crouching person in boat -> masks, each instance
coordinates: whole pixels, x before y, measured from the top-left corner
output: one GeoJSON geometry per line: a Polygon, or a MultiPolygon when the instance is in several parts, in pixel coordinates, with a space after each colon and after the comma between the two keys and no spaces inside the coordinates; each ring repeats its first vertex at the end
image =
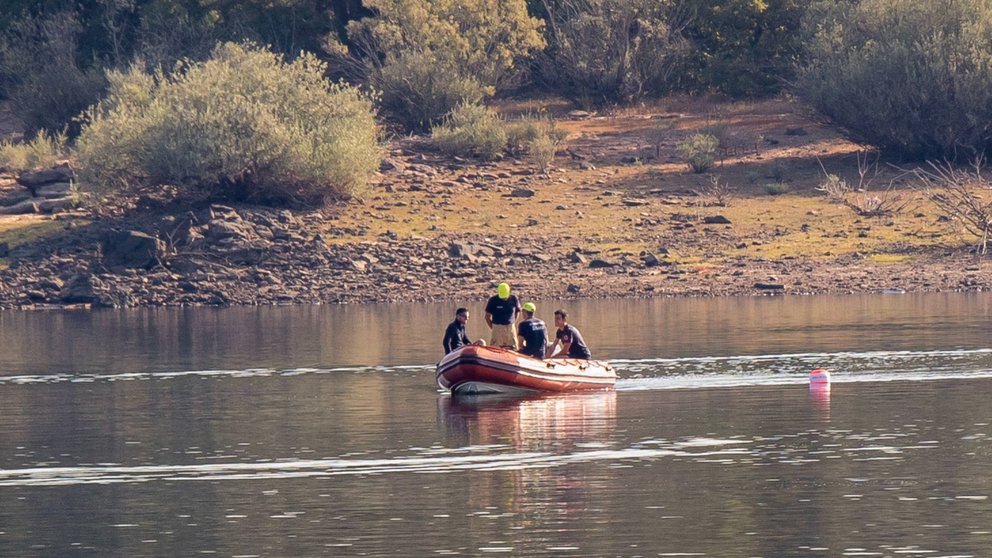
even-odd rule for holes
{"type": "Polygon", "coordinates": [[[514,326],[517,316],[521,309],[520,302],[516,296],[510,294],[510,286],[506,283],[500,283],[497,288],[497,295],[491,297],[487,302],[485,313],[486,322],[492,331],[490,342],[491,345],[517,350],[518,346],[517,332],[514,326]]]}
{"type": "Polygon", "coordinates": [[[578,329],[567,322],[568,314],[564,309],[559,309],[554,312],[554,322],[557,329],[555,343],[550,346],[546,355],[549,359],[557,353],[562,357],[591,360],[591,353],[584,341],[581,334],[578,329]]]}
{"type": "Polygon", "coordinates": [[[533,316],[536,311],[536,305],[532,302],[523,303],[522,310],[523,319],[518,325],[518,337],[521,347],[519,352],[536,359],[543,359],[545,355],[548,334],[545,322],[533,316]]]}
{"type": "Polygon", "coordinates": [[[458,308],[455,314],[455,318],[453,322],[449,324],[444,335],[443,344],[445,355],[463,346],[472,344],[479,345],[485,345],[485,341],[481,339],[474,342],[470,340],[466,333],[465,325],[469,319],[469,311],[465,308],[458,308]]]}

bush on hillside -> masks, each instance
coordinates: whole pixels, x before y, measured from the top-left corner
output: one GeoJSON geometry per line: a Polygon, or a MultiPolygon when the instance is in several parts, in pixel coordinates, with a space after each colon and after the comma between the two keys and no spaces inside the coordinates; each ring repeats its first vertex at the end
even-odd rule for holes
{"type": "Polygon", "coordinates": [[[986,0],[948,0],[936,11],[928,0],[832,0],[819,3],[806,24],[813,34],[808,63],[802,70],[798,88],[801,95],[855,138],[901,156],[911,158],[970,158],[992,146],[992,4],[986,0]]]}
{"type": "Polygon", "coordinates": [[[135,67],[126,72],[110,72],[110,95],[89,110],[75,151],[84,182],[121,188],[134,184],[169,184],[207,189],[212,195],[242,200],[317,203],[329,198],[349,196],[377,170],[381,157],[371,99],[354,88],[330,83],[324,77],[325,65],[306,53],[289,64],[278,55],[253,46],[229,43],[218,46],[208,62],[190,62],[170,75],[150,75],[135,67]]]}
{"type": "Polygon", "coordinates": [[[676,67],[678,55],[685,45],[677,30],[680,24],[672,3],[652,0],[550,0],[544,3],[547,20],[548,47],[538,58],[537,64],[539,77],[553,89],[585,106],[635,102],[652,91],[662,89],[676,67]]]}
{"type": "Polygon", "coordinates": [[[551,136],[547,134],[542,134],[533,139],[528,146],[528,153],[530,158],[541,172],[545,173],[549,171],[557,151],[559,143],[551,136]]]}
{"type": "Polygon", "coordinates": [[[50,134],[42,130],[32,140],[24,142],[4,141],[0,142],[0,167],[15,172],[21,172],[38,168],[46,168],[54,166],[65,155],[67,139],[65,133],[50,134]]]}
{"type": "Polygon", "coordinates": [[[697,133],[689,136],[681,142],[677,144],[677,151],[690,166],[693,172],[699,174],[703,173],[710,169],[716,160],[717,150],[719,146],[719,141],[714,135],[697,133]]]}
{"type": "Polygon", "coordinates": [[[344,49],[363,59],[370,83],[381,91],[385,107],[406,125],[416,129],[427,129],[459,104],[475,103],[492,94],[516,71],[518,62],[544,46],[540,21],[528,15],[526,0],[365,0],[364,5],[377,15],[349,23],[348,30],[351,48],[338,44],[331,50],[344,49]]]}
{"type": "Polygon", "coordinates": [[[684,51],[683,65],[676,74],[677,87],[684,90],[716,90],[736,98],[771,95],[779,92],[794,78],[795,62],[802,49],[803,34],[796,32],[809,4],[807,0],[710,0],[687,4],[689,15],[684,31],[685,37],[692,43],[692,47],[684,51]]]}
{"type": "Polygon", "coordinates": [[[410,51],[431,53],[439,60],[453,63],[484,85],[498,87],[512,72],[520,59],[545,46],[541,33],[541,21],[529,16],[526,0],[365,0],[364,5],[375,12],[377,16],[349,23],[349,36],[363,35],[373,41],[383,54],[396,55],[410,51]]]}
{"type": "Polygon", "coordinates": [[[514,154],[527,154],[541,172],[546,172],[550,167],[558,148],[566,140],[567,132],[556,127],[554,121],[547,118],[537,117],[526,117],[518,120],[505,122],[504,126],[507,136],[507,146],[509,151],[514,154]]]}
{"type": "Polygon", "coordinates": [[[44,130],[61,131],[69,124],[72,135],[78,130],[72,119],[99,99],[107,85],[101,69],[82,67],[77,60],[77,41],[83,27],[71,12],[61,12],[47,17],[29,17],[15,21],[0,38],[0,85],[5,96],[11,100],[18,114],[30,131],[44,130]]]}
{"type": "Polygon", "coordinates": [[[483,86],[479,81],[465,74],[457,68],[432,58],[429,53],[410,51],[389,58],[387,63],[370,75],[370,82],[374,89],[381,92],[381,107],[409,130],[428,130],[433,123],[439,122],[456,107],[465,104],[479,104],[493,92],[492,88],[483,86]]]}
{"type": "Polygon", "coordinates": [[[506,121],[505,126],[508,138],[508,149],[513,153],[527,153],[532,143],[544,137],[549,138],[554,144],[561,144],[566,138],[567,132],[557,127],[555,121],[549,118],[541,116],[527,116],[516,120],[506,121]]]}
{"type": "Polygon", "coordinates": [[[486,160],[494,160],[500,158],[507,148],[507,134],[502,122],[496,113],[487,107],[476,104],[463,104],[454,109],[443,123],[434,127],[432,131],[432,139],[443,152],[458,156],[476,156],[486,160]]]}
{"type": "Polygon", "coordinates": [[[477,157],[487,160],[499,159],[507,152],[514,156],[527,155],[542,172],[549,170],[559,145],[565,140],[566,132],[557,128],[552,120],[539,117],[528,117],[506,122],[493,109],[477,104],[463,104],[451,112],[443,122],[432,129],[432,137],[437,147],[448,155],[477,157]]]}

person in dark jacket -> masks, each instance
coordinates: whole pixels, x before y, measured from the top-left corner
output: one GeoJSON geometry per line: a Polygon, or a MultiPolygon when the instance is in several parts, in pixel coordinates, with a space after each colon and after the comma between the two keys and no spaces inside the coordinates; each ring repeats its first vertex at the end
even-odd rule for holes
{"type": "Polygon", "coordinates": [[[536,305],[532,302],[528,302],[522,305],[522,314],[524,319],[518,324],[518,336],[521,346],[520,352],[528,356],[538,359],[544,359],[547,342],[547,329],[545,323],[534,316],[536,309],[536,305]]]}
{"type": "Polygon", "coordinates": [[[559,353],[562,357],[591,360],[591,353],[585,343],[580,332],[575,326],[568,324],[567,319],[568,315],[565,310],[559,309],[554,312],[554,321],[557,329],[555,343],[549,347],[547,354],[549,358],[555,354],[556,349],[560,346],[559,353]]]}
{"type": "Polygon", "coordinates": [[[515,325],[517,315],[521,309],[520,302],[516,296],[510,294],[510,286],[506,283],[500,283],[497,288],[497,295],[491,297],[487,302],[485,310],[485,317],[487,325],[491,330],[490,345],[517,350],[518,346],[517,331],[515,325]]]}
{"type": "MultiPolygon", "coordinates": [[[[455,319],[446,329],[443,340],[445,355],[463,346],[473,344],[466,334],[465,326],[469,318],[469,311],[465,308],[457,308],[455,315],[455,319]]],[[[481,339],[474,344],[485,344],[481,339]]]]}

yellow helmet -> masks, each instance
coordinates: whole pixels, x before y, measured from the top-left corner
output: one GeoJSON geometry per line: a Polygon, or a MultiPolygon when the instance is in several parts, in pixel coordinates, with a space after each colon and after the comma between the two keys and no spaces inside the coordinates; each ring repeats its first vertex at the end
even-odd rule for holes
{"type": "Polygon", "coordinates": [[[527,302],[522,305],[522,309],[525,311],[533,313],[536,312],[536,305],[532,302],[527,302]]]}
{"type": "Polygon", "coordinates": [[[500,283],[497,288],[498,295],[500,299],[505,299],[509,298],[510,292],[510,288],[509,284],[505,283],[500,283]]]}

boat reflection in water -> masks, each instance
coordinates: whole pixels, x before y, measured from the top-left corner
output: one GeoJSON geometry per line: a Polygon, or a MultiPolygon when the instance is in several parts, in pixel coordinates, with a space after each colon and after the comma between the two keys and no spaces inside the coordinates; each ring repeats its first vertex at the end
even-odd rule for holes
{"type": "Polygon", "coordinates": [[[588,548],[590,543],[576,525],[591,520],[589,502],[614,482],[615,473],[606,465],[596,465],[582,457],[613,449],[616,443],[616,391],[611,391],[518,397],[500,396],[441,396],[438,400],[439,422],[447,435],[447,445],[475,454],[489,455],[493,460],[469,474],[449,477],[447,491],[484,512],[463,519],[457,527],[472,532],[503,531],[499,536],[510,546],[524,534],[550,548],[571,549],[588,548]]]}
{"type": "Polygon", "coordinates": [[[494,395],[453,397],[443,394],[438,400],[439,423],[443,424],[451,442],[466,446],[498,444],[506,445],[518,450],[540,450],[563,445],[606,443],[613,433],[616,416],[616,391],[522,396],[506,396],[494,395]]]}

